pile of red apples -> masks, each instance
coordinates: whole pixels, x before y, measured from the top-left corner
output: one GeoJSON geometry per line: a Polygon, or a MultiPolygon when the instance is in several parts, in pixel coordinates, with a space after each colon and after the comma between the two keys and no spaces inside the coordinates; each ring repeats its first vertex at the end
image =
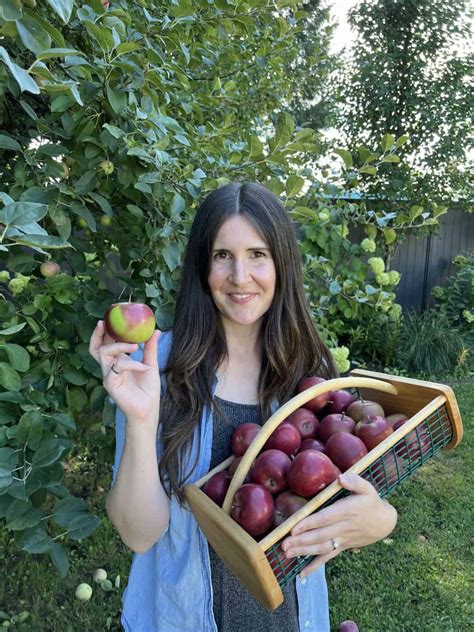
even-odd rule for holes
{"type": "MultiPolygon", "coordinates": [[[[262,536],[282,523],[328,485],[408,420],[407,416],[401,413],[386,416],[382,407],[376,402],[356,398],[345,389],[327,392],[312,399],[289,415],[272,433],[251,466],[244,482],[237,490],[232,501],[231,517],[252,536],[262,536]]],[[[245,452],[262,427],[255,423],[244,423],[236,428],[232,436],[230,449],[235,458],[228,469],[216,473],[203,485],[203,490],[217,505],[222,506],[231,480],[245,452]]],[[[383,456],[385,469],[396,473],[402,464],[391,463],[389,459],[401,461],[419,447],[419,438],[413,430],[395,456],[390,452],[383,456]]],[[[297,394],[326,380],[319,377],[309,377],[301,380],[297,388],[297,394]]],[[[427,437],[423,437],[423,444],[427,444],[427,437]]]]}

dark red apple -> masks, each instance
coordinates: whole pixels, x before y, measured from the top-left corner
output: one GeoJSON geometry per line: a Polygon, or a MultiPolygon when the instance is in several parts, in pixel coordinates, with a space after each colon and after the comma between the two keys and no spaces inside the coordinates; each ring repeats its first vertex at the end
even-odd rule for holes
{"type": "Polygon", "coordinates": [[[254,423],[243,423],[234,430],[231,440],[231,450],[234,456],[242,456],[245,452],[250,444],[261,429],[261,425],[254,423]]]}
{"type": "Polygon", "coordinates": [[[351,620],[346,620],[341,623],[338,629],[338,632],[359,632],[359,628],[355,622],[351,620]]]}
{"type": "Polygon", "coordinates": [[[310,438],[308,439],[303,439],[301,443],[300,448],[298,452],[301,452],[305,450],[314,450],[319,451],[325,454],[326,452],[325,445],[319,440],[310,438]]]}
{"type": "Polygon", "coordinates": [[[276,527],[283,523],[285,520],[297,511],[308,502],[308,500],[290,491],[284,491],[275,498],[274,505],[275,506],[274,527],[276,527]]]}
{"type": "Polygon", "coordinates": [[[394,423],[395,424],[401,421],[405,421],[409,419],[408,418],[405,414],[401,413],[395,413],[387,416],[386,415],[386,419],[391,426],[394,427],[394,423]]]}
{"type": "Polygon", "coordinates": [[[286,454],[291,456],[297,453],[301,443],[301,436],[296,427],[292,424],[285,421],[278,426],[270,436],[264,445],[263,450],[275,449],[283,451],[286,454]]]}
{"type": "Polygon", "coordinates": [[[350,468],[351,466],[367,454],[367,448],[361,439],[351,433],[341,432],[331,436],[326,444],[326,448],[327,454],[333,463],[343,472],[350,468]]]}
{"type": "Polygon", "coordinates": [[[354,434],[356,423],[352,418],[344,413],[335,413],[326,416],[321,420],[318,431],[318,437],[322,442],[326,443],[330,436],[338,432],[347,432],[354,434]]]}
{"type": "Polygon", "coordinates": [[[356,423],[361,420],[362,417],[368,415],[377,415],[384,416],[385,414],[383,408],[377,402],[366,400],[359,399],[350,404],[347,410],[347,414],[354,419],[356,423]]]}
{"type": "MultiPolygon", "coordinates": [[[[415,462],[419,460],[424,456],[429,453],[432,443],[427,427],[422,424],[417,426],[400,440],[395,446],[395,450],[400,457],[409,457],[410,461],[415,462]]],[[[410,420],[406,419],[397,421],[393,426],[394,432],[410,420]]]]}
{"type": "Polygon", "coordinates": [[[231,480],[231,476],[227,470],[226,470],[215,473],[206,483],[201,490],[212,499],[217,505],[222,506],[231,480]]]}
{"type": "MultiPolygon", "coordinates": [[[[232,462],[229,467],[229,474],[232,478],[234,476],[235,472],[243,457],[241,456],[235,458],[232,462]]],[[[243,482],[248,483],[252,482],[252,472],[253,464],[252,464],[247,473],[245,478],[243,482]]]]}
{"type": "Polygon", "coordinates": [[[392,427],[383,416],[377,415],[369,415],[364,417],[356,424],[355,433],[365,444],[368,450],[372,449],[386,438],[394,432],[392,427]]]}
{"type": "Polygon", "coordinates": [[[391,450],[380,457],[371,467],[371,475],[369,479],[376,489],[379,491],[386,486],[390,486],[394,485],[400,481],[406,469],[406,465],[404,459],[396,455],[391,450]]]}
{"type": "Polygon", "coordinates": [[[252,483],[248,483],[241,486],[236,492],[232,501],[231,516],[243,529],[253,536],[257,536],[263,534],[270,528],[273,523],[274,517],[274,502],[271,493],[261,485],[252,483]]]}
{"type": "MultiPolygon", "coordinates": [[[[304,407],[310,410],[315,413],[322,409],[326,404],[331,397],[331,391],[315,397],[304,404],[304,407]]],[[[312,376],[310,377],[306,377],[301,379],[298,384],[296,390],[298,394],[305,390],[316,385],[326,381],[324,378],[316,376],[312,376]]]]}
{"type": "Polygon", "coordinates": [[[154,332],[156,324],[154,313],[146,304],[129,302],[113,304],[107,308],[104,317],[105,328],[108,334],[118,342],[134,343],[138,344],[146,341],[151,337],[154,332]]]}
{"type": "Polygon", "coordinates": [[[293,413],[286,418],[286,422],[293,424],[296,427],[300,434],[302,439],[311,438],[315,438],[319,425],[319,421],[312,411],[306,408],[302,407],[293,412],[293,413]]]}
{"type": "Polygon", "coordinates": [[[328,457],[321,452],[312,450],[307,450],[297,454],[292,463],[287,475],[288,484],[290,489],[297,494],[306,497],[311,497],[315,495],[322,489],[335,480],[336,476],[334,465],[328,457]]]}
{"type": "Polygon", "coordinates": [[[325,412],[328,414],[333,414],[338,413],[347,412],[348,407],[354,402],[356,398],[348,391],[344,390],[336,390],[332,391],[330,400],[326,403],[325,412]]]}
{"type": "Polygon", "coordinates": [[[274,449],[269,449],[261,453],[256,460],[252,470],[252,481],[265,487],[271,494],[277,494],[285,490],[288,486],[286,478],[289,469],[291,465],[291,461],[288,455],[280,450],[274,449]]]}

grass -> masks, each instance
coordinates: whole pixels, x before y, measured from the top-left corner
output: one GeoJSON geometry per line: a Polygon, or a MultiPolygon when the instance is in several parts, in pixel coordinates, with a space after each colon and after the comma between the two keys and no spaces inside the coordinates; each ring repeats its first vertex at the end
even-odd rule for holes
{"type": "MultiPolygon", "coordinates": [[[[389,498],[400,513],[397,528],[388,539],[358,552],[346,551],[327,565],[331,610],[331,629],[335,631],[342,620],[352,619],[358,622],[361,632],[458,632],[471,629],[473,618],[471,586],[473,577],[472,540],[473,473],[472,460],[474,417],[474,391],[472,383],[454,386],[464,425],[464,439],[454,451],[438,454],[411,479],[403,483],[389,498]]],[[[86,498],[93,512],[102,518],[100,527],[86,540],[69,545],[70,571],[66,578],[60,577],[48,557],[26,554],[16,548],[10,532],[0,531],[0,562],[2,570],[0,585],[0,610],[13,622],[9,630],[35,632],[120,632],[121,595],[126,583],[132,557],[112,527],[105,514],[105,496],[110,484],[111,445],[89,431],[81,442],[82,448],[71,456],[66,482],[74,494],[86,498]],[[112,582],[119,576],[120,586],[107,593],[92,581],[92,572],[99,567],[106,569],[112,582]],[[90,601],[82,604],[74,596],[76,586],[83,581],[93,585],[94,591],[90,601]]]]}

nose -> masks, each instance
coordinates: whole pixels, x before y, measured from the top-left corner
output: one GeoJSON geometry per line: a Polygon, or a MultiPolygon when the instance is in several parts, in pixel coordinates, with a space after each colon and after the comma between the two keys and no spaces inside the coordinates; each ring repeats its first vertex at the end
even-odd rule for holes
{"type": "Polygon", "coordinates": [[[231,272],[231,278],[232,282],[236,285],[242,285],[248,281],[249,277],[249,269],[246,261],[241,259],[235,258],[233,261],[231,272]]]}

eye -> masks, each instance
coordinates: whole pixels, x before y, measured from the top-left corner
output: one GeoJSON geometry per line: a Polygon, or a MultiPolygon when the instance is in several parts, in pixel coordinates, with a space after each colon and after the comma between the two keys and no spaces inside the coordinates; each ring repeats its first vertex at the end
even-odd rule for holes
{"type": "Polygon", "coordinates": [[[261,251],[255,250],[257,251],[253,251],[253,257],[256,258],[263,258],[267,256],[267,253],[263,251],[261,251]]]}
{"type": "Polygon", "coordinates": [[[228,252],[222,251],[220,251],[213,254],[213,260],[217,261],[226,259],[230,256],[228,252]]]}

